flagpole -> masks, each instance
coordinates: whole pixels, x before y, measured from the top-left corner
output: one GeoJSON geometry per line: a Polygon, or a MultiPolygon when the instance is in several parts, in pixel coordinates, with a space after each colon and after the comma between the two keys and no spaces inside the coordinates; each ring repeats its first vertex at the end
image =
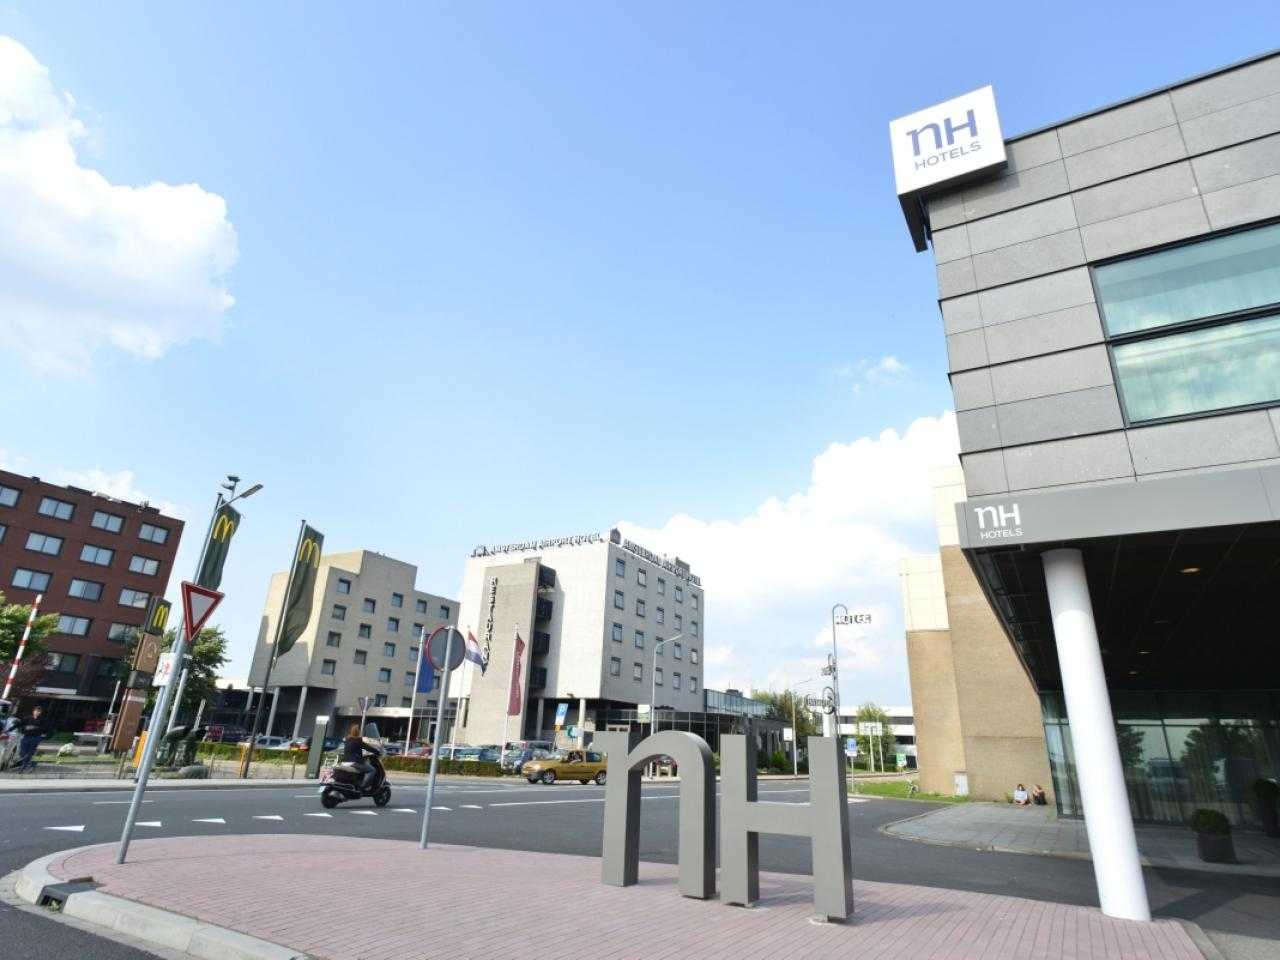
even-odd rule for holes
{"type": "Polygon", "coordinates": [[[249,743],[242,765],[240,779],[247,779],[255,747],[261,720],[263,702],[265,701],[287,610],[290,594],[306,524],[304,518],[300,525],[297,541],[291,557],[290,566],[273,640],[262,688],[263,692],[256,707],[253,727],[250,734],[249,743]]]}
{"type": "MultiPolygon", "coordinates": [[[[455,700],[457,704],[454,711],[454,717],[450,733],[450,759],[454,759],[454,755],[456,748],[456,739],[457,729],[462,716],[461,697],[464,686],[469,695],[471,672],[471,663],[470,659],[464,659],[462,679],[464,681],[455,700]]],[[[464,637],[464,658],[466,651],[466,642],[464,637]]]]}
{"type": "Polygon", "coordinates": [[[412,728],[416,707],[416,699],[424,654],[425,640],[425,624],[420,628],[419,639],[419,652],[415,672],[413,691],[411,697],[410,715],[408,721],[405,738],[404,754],[406,758],[410,747],[412,728]]]}

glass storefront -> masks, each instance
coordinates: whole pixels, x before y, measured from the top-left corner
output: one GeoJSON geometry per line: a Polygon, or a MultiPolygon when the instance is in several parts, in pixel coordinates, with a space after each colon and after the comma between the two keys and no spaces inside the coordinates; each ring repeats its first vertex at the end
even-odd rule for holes
{"type": "MultiPolygon", "coordinates": [[[[1252,786],[1258,778],[1280,778],[1280,691],[1211,692],[1187,691],[1140,693],[1113,691],[1111,697],[1132,812],[1137,821],[1185,823],[1193,810],[1202,807],[1219,810],[1235,825],[1257,827],[1258,821],[1252,786]]],[[[1064,816],[1082,816],[1073,748],[1061,692],[1041,693],[1042,715],[1059,813],[1064,816]]]]}

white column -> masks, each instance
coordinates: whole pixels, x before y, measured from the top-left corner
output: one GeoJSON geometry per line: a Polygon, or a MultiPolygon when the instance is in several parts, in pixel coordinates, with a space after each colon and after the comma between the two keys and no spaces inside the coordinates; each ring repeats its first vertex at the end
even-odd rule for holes
{"type": "Polygon", "coordinates": [[[266,735],[271,737],[273,729],[274,721],[276,717],[278,702],[281,688],[277,687],[274,689],[266,727],[266,735]]]}
{"type": "Polygon", "coordinates": [[[1042,555],[1080,793],[1101,908],[1105,914],[1124,919],[1149,921],[1150,913],[1110,703],[1082,554],[1079,549],[1056,549],[1042,555]]]}
{"type": "Polygon", "coordinates": [[[300,689],[295,717],[295,722],[291,738],[295,740],[299,738],[308,689],[304,684],[300,689]]]}
{"type": "Polygon", "coordinates": [[[579,703],[577,726],[577,745],[579,748],[583,747],[585,740],[584,726],[586,717],[586,706],[587,702],[585,698],[580,698],[579,703]]]}

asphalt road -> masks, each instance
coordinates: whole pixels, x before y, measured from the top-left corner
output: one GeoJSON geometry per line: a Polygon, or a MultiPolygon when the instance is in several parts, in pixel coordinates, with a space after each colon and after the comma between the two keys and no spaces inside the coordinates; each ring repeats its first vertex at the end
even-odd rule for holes
{"type": "MultiPolygon", "coordinates": [[[[1097,905],[1090,862],[929,845],[887,836],[877,830],[883,824],[926,812],[936,804],[868,798],[849,805],[855,876],[861,879],[957,888],[1082,905],[1097,905]]],[[[418,838],[425,788],[395,786],[391,806],[378,811],[368,800],[324,812],[313,789],[293,787],[149,792],[135,837],[261,833],[329,834],[410,840],[418,838]]],[[[571,784],[548,786],[477,780],[444,782],[438,790],[432,820],[432,838],[440,842],[599,856],[604,788],[571,784]]],[[[0,794],[0,875],[58,849],[117,841],[127,808],[128,791],[66,794],[0,794]]],[[[1280,940],[1280,880],[1148,868],[1145,872],[1155,914],[1192,919],[1207,929],[1280,940]]],[[[7,960],[46,960],[54,957],[145,958],[147,954],[106,942],[75,929],[0,905],[1,951],[7,960]]],[[[676,786],[647,784],[642,807],[641,857],[647,861],[674,862],[676,854],[676,786]]],[[[774,836],[760,838],[761,869],[782,872],[809,873],[810,855],[806,840],[774,836]]],[[[774,780],[760,783],[760,798],[780,802],[806,802],[805,784],[774,780]]]]}

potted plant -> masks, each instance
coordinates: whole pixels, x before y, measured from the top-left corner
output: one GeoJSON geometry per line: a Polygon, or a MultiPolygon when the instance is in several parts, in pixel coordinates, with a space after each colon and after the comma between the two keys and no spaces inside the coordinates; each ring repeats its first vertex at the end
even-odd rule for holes
{"type": "Polygon", "coordinates": [[[1203,808],[1194,810],[1190,820],[1190,827],[1196,833],[1198,854],[1202,861],[1214,863],[1232,863],[1236,861],[1229,820],[1220,811],[1203,808]]]}
{"type": "Polygon", "coordinates": [[[1275,780],[1260,778],[1253,783],[1253,790],[1257,806],[1259,821],[1266,835],[1270,837],[1280,837],[1280,813],[1277,809],[1277,801],[1280,797],[1280,787],[1275,780]]]}

